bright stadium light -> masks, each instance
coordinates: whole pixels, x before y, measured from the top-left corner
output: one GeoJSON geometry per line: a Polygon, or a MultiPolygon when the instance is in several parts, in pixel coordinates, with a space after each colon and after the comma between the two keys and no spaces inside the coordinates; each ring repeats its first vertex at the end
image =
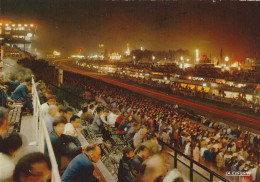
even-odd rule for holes
{"type": "Polygon", "coordinates": [[[29,38],[30,38],[34,35],[32,33],[28,33],[27,36],[29,38]]]}
{"type": "Polygon", "coordinates": [[[199,59],[199,50],[197,48],[195,52],[196,52],[196,60],[198,63],[199,59]]]}
{"type": "Polygon", "coordinates": [[[226,63],[227,62],[229,61],[229,57],[227,55],[225,58],[226,63]]]}

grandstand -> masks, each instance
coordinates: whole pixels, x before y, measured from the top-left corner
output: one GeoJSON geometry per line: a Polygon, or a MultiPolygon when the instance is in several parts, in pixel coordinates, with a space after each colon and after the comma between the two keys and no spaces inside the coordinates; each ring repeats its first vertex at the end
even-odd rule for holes
{"type": "MultiPolygon", "coordinates": [[[[151,97],[144,96],[117,86],[92,78],[75,73],[66,71],[64,75],[63,85],[59,87],[50,83],[45,83],[40,80],[36,82],[32,78],[32,92],[34,96],[32,102],[34,110],[32,115],[24,114],[30,110],[22,108],[20,104],[16,104],[14,109],[10,111],[10,119],[14,128],[9,130],[21,133],[24,142],[21,151],[16,157],[16,161],[26,154],[36,151],[46,154],[46,149],[52,165],[52,181],[63,181],[66,168],[74,159],[65,155],[61,158],[61,169],[57,156],[57,147],[53,141],[53,133],[49,131],[48,117],[52,115],[52,108],[57,108],[68,122],[73,114],[77,114],[81,118],[80,127],[70,123],[75,130],[76,137],[82,147],[91,146],[95,143],[101,150],[101,159],[94,165],[95,169],[94,175],[101,181],[116,181],[120,178],[121,162],[125,154],[124,150],[128,147],[132,147],[136,149],[133,160],[137,162],[138,157],[147,164],[143,171],[138,171],[133,161],[127,174],[133,179],[145,180],[167,175],[167,171],[177,172],[173,169],[177,169],[181,178],[192,181],[233,181],[234,177],[228,175],[234,168],[248,175],[238,176],[239,180],[250,178],[257,181],[256,171],[259,167],[259,135],[239,128],[234,128],[206,118],[187,111],[176,105],[159,101],[151,97]],[[164,166],[153,175],[148,171],[154,169],[153,161],[164,166]],[[50,106],[57,102],[57,106],[50,106]],[[73,88],[68,86],[73,83],[73,88]]],[[[5,81],[9,83],[10,79],[5,81]]]]}

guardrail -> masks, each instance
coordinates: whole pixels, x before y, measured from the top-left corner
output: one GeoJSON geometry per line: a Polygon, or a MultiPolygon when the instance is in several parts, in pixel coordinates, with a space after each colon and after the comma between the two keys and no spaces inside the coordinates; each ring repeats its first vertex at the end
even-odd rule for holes
{"type": "Polygon", "coordinates": [[[48,153],[51,163],[52,168],[52,172],[51,181],[54,182],[61,182],[61,179],[59,173],[58,167],[53,149],[50,139],[45,122],[43,119],[43,117],[41,111],[41,106],[36,88],[34,79],[32,77],[32,85],[33,103],[34,113],[33,113],[35,133],[36,133],[36,138],[39,149],[40,152],[44,153],[44,151],[45,143],[46,143],[48,151],[48,153]]]}
{"type": "Polygon", "coordinates": [[[229,182],[229,180],[225,179],[225,178],[206,167],[198,162],[187,156],[177,149],[172,147],[169,145],[161,141],[158,142],[161,144],[163,150],[167,151],[168,154],[170,158],[173,158],[173,167],[176,168],[180,168],[187,173],[184,174],[189,174],[189,179],[191,182],[196,181],[206,181],[210,182],[217,181],[229,182]],[[174,152],[169,152],[172,151],[174,152]]]}

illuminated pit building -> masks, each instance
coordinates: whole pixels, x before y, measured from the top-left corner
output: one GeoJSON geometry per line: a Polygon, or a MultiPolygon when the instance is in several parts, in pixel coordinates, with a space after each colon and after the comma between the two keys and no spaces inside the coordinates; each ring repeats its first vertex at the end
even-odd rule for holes
{"type": "Polygon", "coordinates": [[[30,46],[30,45],[35,38],[35,35],[37,27],[35,24],[14,24],[9,21],[10,22],[5,21],[1,21],[0,24],[0,44],[2,45],[19,48],[20,49],[27,50],[30,46]]]}
{"type": "Polygon", "coordinates": [[[195,63],[195,67],[198,68],[205,68],[206,69],[213,68],[216,66],[211,62],[211,58],[210,60],[206,55],[202,55],[200,59],[196,65],[195,63]]]}
{"type": "Polygon", "coordinates": [[[114,52],[109,55],[109,60],[112,61],[117,61],[121,60],[121,55],[118,53],[114,52]]]}

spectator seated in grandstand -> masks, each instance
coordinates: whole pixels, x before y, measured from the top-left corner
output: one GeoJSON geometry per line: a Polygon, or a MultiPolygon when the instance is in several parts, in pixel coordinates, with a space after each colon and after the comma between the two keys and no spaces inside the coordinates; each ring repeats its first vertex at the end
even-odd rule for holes
{"type": "Polygon", "coordinates": [[[64,110],[63,116],[66,118],[67,122],[68,123],[73,115],[74,115],[74,112],[72,108],[70,107],[66,107],[64,110]]]}
{"type": "Polygon", "coordinates": [[[4,139],[3,144],[3,150],[0,154],[0,159],[1,163],[0,168],[0,181],[8,180],[12,180],[9,178],[11,178],[15,167],[15,165],[12,160],[15,155],[19,152],[22,145],[22,140],[19,134],[17,133],[12,133],[4,139]]]}
{"type": "Polygon", "coordinates": [[[43,86],[39,89],[38,93],[38,97],[39,97],[40,104],[45,104],[43,103],[47,102],[47,98],[46,95],[47,91],[46,87],[43,86]]]}
{"type": "Polygon", "coordinates": [[[150,155],[154,155],[158,153],[160,151],[160,147],[157,140],[159,135],[159,133],[158,133],[152,132],[154,133],[150,133],[147,137],[147,141],[146,141],[141,144],[148,148],[149,152],[150,155]]]}
{"type": "Polygon", "coordinates": [[[94,104],[90,104],[88,108],[87,113],[82,116],[81,119],[85,120],[86,121],[91,124],[92,124],[94,118],[94,114],[95,108],[94,104]]]}
{"type": "Polygon", "coordinates": [[[53,95],[49,95],[47,98],[47,102],[43,103],[41,106],[41,113],[44,117],[48,112],[49,106],[57,104],[56,103],[56,97],[53,95]]]}
{"type": "Polygon", "coordinates": [[[4,142],[3,140],[6,135],[9,128],[8,120],[9,114],[9,110],[3,107],[0,107],[0,152],[2,152],[4,148],[4,142]]]}
{"type": "Polygon", "coordinates": [[[48,112],[44,117],[44,121],[45,121],[48,132],[49,133],[51,133],[53,130],[53,122],[55,118],[58,114],[59,108],[55,105],[50,105],[48,108],[48,112]]]}
{"type": "Polygon", "coordinates": [[[130,116],[125,117],[118,126],[117,129],[118,127],[117,132],[118,134],[123,135],[121,134],[126,134],[127,130],[127,125],[130,124],[136,120],[133,120],[133,119],[132,115],[128,115],[130,116]]]}
{"type": "Polygon", "coordinates": [[[131,159],[130,168],[130,172],[129,170],[130,177],[132,180],[136,179],[136,177],[144,172],[145,165],[144,167],[143,162],[146,158],[150,157],[149,156],[149,150],[146,146],[142,145],[140,147],[136,149],[135,153],[136,153],[132,160],[131,159]]]}
{"type": "Polygon", "coordinates": [[[94,118],[92,126],[92,131],[96,134],[100,134],[101,132],[101,128],[102,130],[103,124],[101,118],[101,116],[103,112],[103,111],[101,107],[97,107],[96,109],[96,113],[94,118]]]}
{"type": "Polygon", "coordinates": [[[83,149],[85,149],[85,147],[78,146],[78,142],[73,140],[75,139],[71,137],[66,135],[67,136],[62,135],[64,131],[65,125],[67,123],[66,119],[62,116],[60,116],[56,118],[55,119],[53,123],[53,130],[50,134],[50,138],[53,148],[57,162],[59,169],[61,169],[61,155],[76,155],[82,152],[83,149]],[[64,137],[70,141],[74,142],[76,143],[76,147],[71,148],[66,142],[64,145],[64,137]]]}
{"type": "Polygon", "coordinates": [[[0,106],[8,108],[10,108],[11,110],[12,106],[11,108],[10,103],[14,103],[16,101],[14,101],[10,98],[8,96],[6,92],[7,88],[5,86],[1,86],[0,84],[0,106]]]}
{"type": "Polygon", "coordinates": [[[23,105],[28,108],[31,113],[33,112],[33,108],[32,104],[30,90],[31,92],[32,86],[31,79],[29,78],[27,78],[24,83],[20,84],[14,91],[11,97],[11,99],[17,102],[22,102],[23,105]]]}
{"type": "Polygon", "coordinates": [[[76,135],[76,129],[79,129],[80,127],[80,123],[81,121],[79,116],[75,115],[73,115],[70,119],[70,123],[67,123],[65,126],[64,133],[62,134],[69,135],[75,137],[76,135]]]}
{"type": "Polygon", "coordinates": [[[126,116],[127,118],[128,113],[126,111],[124,112],[117,118],[115,123],[115,127],[118,128],[120,124],[125,118],[126,116]]]}
{"type": "Polygon", "coordinates": [[[135,149],[139,147],[142,143],[142,141],[143,143],[146,136],[147,131],[147,127],[143,125],[144,126],[141,126],[139,130],[134,136],[133,141],[134,147],[135,149]]]}
{"type": "Polygon", "coordinates": [[[133,140],[134,136],[136,133],[140,128],[140,123],[136,122],[132,122],[134,123],[131,123],[131,125],[125,136],[125,137],[127,141],[133,148],[134,144],[133,146],[133,140]]]}
{"type": "Polygon", "coordinates": [[[62,176],[62,182],[87,182],[85,181],[92,182],[98,182],[99,180],[95,177],[93,173],[94,171],[94,167],[92,163],[96,163],[100,160],[101,156],[101,152],[100,148],[96,145],[89,145],[84,152],[85,153],[80,154],[73,159],[70,163],[62,176]]]}
{"type": "Polygon", "coordinates": [[[13,175],[13,181],[18,182],[25,182],[32,181],[36,182],[45,181],[49,181],[51,177],[51,167],[50,162],[48,157],[43,154],[39,152],[34,152],[36,153],[31,153],[24,156],[19,160],[15,167],[15,169],[13,175]]]}
{"type": "Polygon", "coordinates": [[[120,159],[118,171],[118,181],[126,182],[130,182],[131,180],[129,174],[130,168],[130,164],[132,157],[133,159],[134,154],[134,150],[130,147],[127,147],[123,149],[123,157],[120,159]]]}

